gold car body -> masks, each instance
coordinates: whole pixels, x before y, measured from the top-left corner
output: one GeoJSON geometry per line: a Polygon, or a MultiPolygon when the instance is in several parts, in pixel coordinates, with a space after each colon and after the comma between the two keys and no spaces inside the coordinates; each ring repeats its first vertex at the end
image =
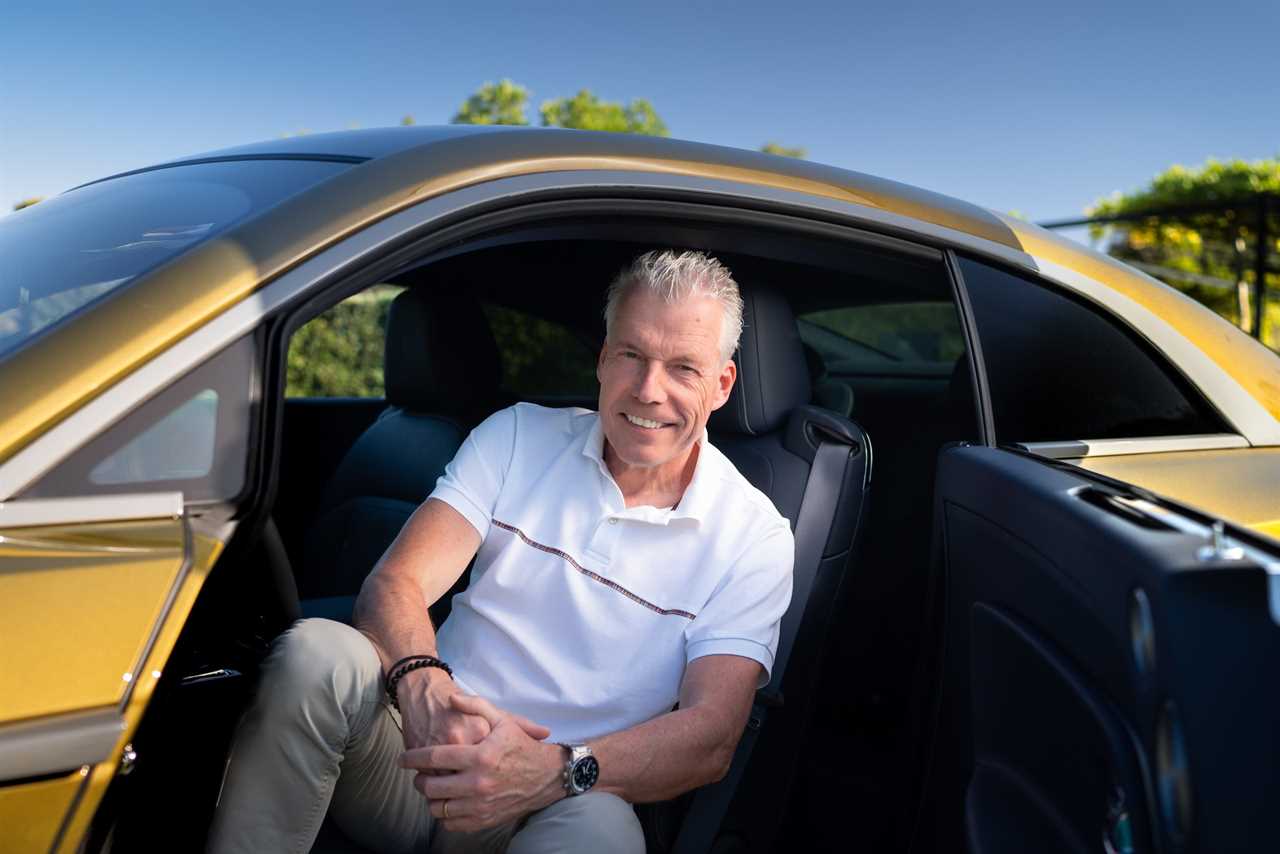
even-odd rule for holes
{"type": "MultiPolygon", "coordinates": [[[[1248,422],[1239,435],[1198,442],[1070,442],[1032,449],[1125,480],[1267,536],[1280,535],[1280,360],[1201,305],[1129,267],[1034,226],[954,199],[866,175],[802,161],[665,139],[542,130],[402,128],[290,140],[278,147],[364,157],[368,140],[380,154],[205,242],[0,362],[5,403],[0,413],[0,600],[7,604],[0,636],[0,764],[51,739],[66,748],[72,733],[97,729],[97,752],[71,773],[0,784],[0,833],[5,851],[75,850],[123,756],[205,578],[225,543],[225,531],[194,531],[183,513],[180,495],[153,501],[154,512],[66,525],[43,520],[40,502],[11,500],[53,462],[36,453],[69,419],[157,358],[319,253],[403,211],[461,191],[527,176],[562,176],[582,187],[597,179],[603,187],[680,180],[680,187],[715,194],[767,191],[798,205],[836,206],[844,217],[899,236],[981,252],[1036,271],[1101,303],[1146,335],[1153,328],[1203,362],[1201,388],[1213,403],[1248,422]]],[[[74,508],[49,500],[49,520],[66,519],[74,508]]],[[[63,435],[56,444],[63,454],[74,444],[63,435]]]]}

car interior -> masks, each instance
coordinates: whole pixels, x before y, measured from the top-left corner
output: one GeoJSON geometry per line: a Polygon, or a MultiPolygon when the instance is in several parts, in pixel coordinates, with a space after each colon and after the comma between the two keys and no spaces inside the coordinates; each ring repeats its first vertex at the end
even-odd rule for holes
{"type": "MultiPolygon", "coordinates": [[[[801,838],[811,850],[845,850],[850,826],[866,850],[908,850],[919,819],[930,760],[937,684],[931,655],[938,641],[938,593],[932,586],[935,460],[942,447],[979,438],[970,363],[950,276],[939,252],[886,237],[833,226],[682,208],[626,210],[616,205],[612,213],[545,215],[401,253],[390,270],[342,279],[279,314],[263,334],[267,368],[257,412],[259,433],[238,531],[198,600],[134,744],[147,761],[111,785],[89,842],[122,851],[152,846],[159,837],[178,850],[200,849],[214,808],[236,719],[253,693],[258,666],[272,639],[301,615],[349,621],[361,583],[476,423],[514,401],[596,408],[595,361],[604,336],[603,305],[607,283],[639,253],[655,247],[694,248],[714,254],[732,270],[745,298],[745,327],[734,394],[708,425],[710,438],[791,522],[797,541],[796,582],[772,681],[760,692],[732,770],[722,781],[668,803],[638,805],[650,851],[767,851],[801,838]],[[349,299],[376,299],[384,308],[383,395],[374,397],[294,397],[284,394],[290,342],[304,325],[349,299]]],[[[337,829],[326,823],[314,851],[361,851],[337,829]]],[[[468,581],[465,571],[453,590],[430,608],[436,626],[448,617],[450,597],[468,581]]]]}

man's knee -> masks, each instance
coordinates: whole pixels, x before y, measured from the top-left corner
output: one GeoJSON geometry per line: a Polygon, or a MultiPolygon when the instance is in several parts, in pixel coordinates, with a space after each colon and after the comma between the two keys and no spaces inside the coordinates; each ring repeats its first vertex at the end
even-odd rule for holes
{"type": "Polygon", "coordinates": [[[292,699],[292,706],[301,698],[317,696],[332,696],[343,704],[359,701],[380,680],[381,666],[377,653],[369,639],[352,627],[339,622],[318,618],[298,620],[276,640],[268,659],[264,662],[261,689],[268,694],[292,699]]]}
{"type": "Polygon", "coordinates": [[[645,854],[644,832],[632,805],[615,795],[603,792],[590,792],[580,796],[565,798],[533,816],[523,830],[515,836],[508,851],[512,854],[543,854],[549,852],[607,852],[611,854],[645,854]]]}

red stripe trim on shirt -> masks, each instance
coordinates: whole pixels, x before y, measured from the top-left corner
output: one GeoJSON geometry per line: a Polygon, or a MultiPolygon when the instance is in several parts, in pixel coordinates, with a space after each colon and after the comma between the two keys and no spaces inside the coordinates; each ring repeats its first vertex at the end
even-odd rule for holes
{"type": "Polygon", "coordinates": [[[695,614],[679,609],[664,609],[635,594],[616,583],[584,567],[570,555],[559,549],[538,542],[532,539],[519,529],[496,519],[492,519],[491,523],[499,528],[513,533],[529,546],[550,554],[560,557],[582,574],[612,589],[633,601],[659,614],[679,616],[692,620],[697,619],[695,614]]]}

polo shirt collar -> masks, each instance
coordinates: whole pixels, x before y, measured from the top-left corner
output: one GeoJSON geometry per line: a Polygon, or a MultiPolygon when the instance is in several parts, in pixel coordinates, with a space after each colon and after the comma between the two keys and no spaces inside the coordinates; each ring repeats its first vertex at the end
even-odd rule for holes
{"type": "MultiPolygon", "coordinates": [[[[716,463],[711,458],[717,453],[710,444],[708,434],[704,426],[694,473],[679,502],[669,515],[668,519],[691,519],[700,523],[705,518],[713,498],[715,475],[712,471],[716,463]]],[[[603,458],[604,437],[603,422],[597,413],[594,424],[587,434],[581,455],[593,460],[604,477],[617,489],[617,485],[603,458]]]]}

